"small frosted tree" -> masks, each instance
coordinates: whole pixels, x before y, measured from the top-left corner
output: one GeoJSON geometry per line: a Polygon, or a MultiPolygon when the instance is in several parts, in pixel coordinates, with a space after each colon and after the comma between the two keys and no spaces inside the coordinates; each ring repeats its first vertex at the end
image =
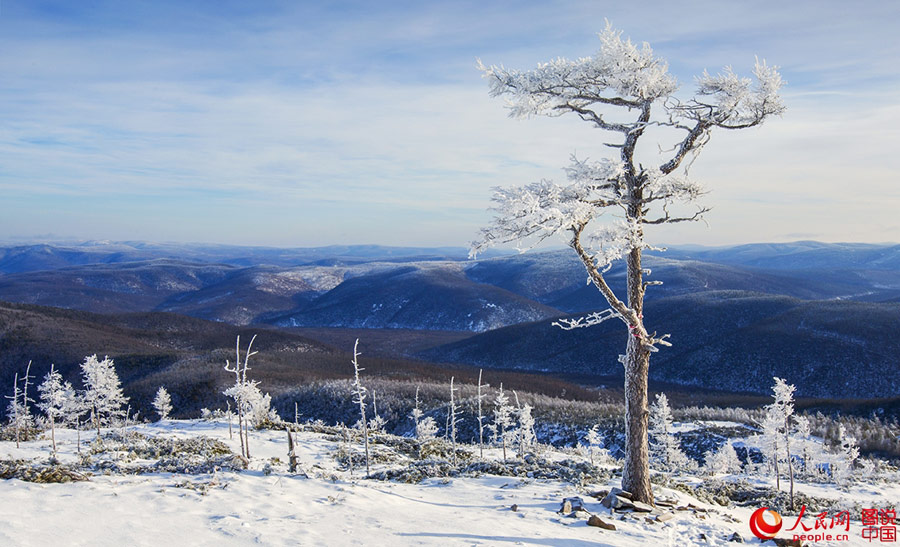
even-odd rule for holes
{"type": "Polygon", "coordinates": [[[688,470],[692,467],[691,462],[681,450],[679,441],[674,432],[672,414],[665,393],[659,393],[650,408],[650,451],[654,459],[659,462],[664,469],[671,472],[684,470],[688,470]]]}
{"type": "Polygon", "coordinates": [[[713,475],[718,474],[732,474],[741,472],[742,468],[741,462],[731,442],[725,442],[716,450],[707,454],[705,465],[705,471],[709,474],[713,475]]]}
{"type": "Polygon", "coordinates": [[[420,408],[419,389],[417,386],[415,397],[415,406],[410,415],[414,422],[414,431],[418,444],[419,456],[422,457],[423,451],[423,446],[434,439],[438,429],[437,425],[433,417],[428,416],[426,417],[420,408]]]}
{"type": "Polygon", "coordinates": [[[384,418],[380,416],[378,412],[377,405],[376,390],[372,389],[372,398],[373,418],[370,419],[368,424],[369,430],[375,433],[381,432],[384,428],[385,424],[384,418]]]}
{"type": "Polygon", "coordinates": [[[171,398],[165,387],[161,386],[156,393],[156,395],[152,404],[161,421],[167,420],[172,410],[171,398]]]}
{"type": "Polygon", "coordinates": [[[57,449],[55,439],[55,427],[57,423],[65,422],[75,402],[75,392],[70,382],[66,382],[51,363],[51,368],[38,388],[40,399],[39,407],[47,417],[50,424],[52,448],[55,457],[57,449]]]}
{"type": "Polygon", "coordinates": [[[595,447],[599,449],[603,447],[603,440],[600,433],[599,424],[595,424],[585,433],[585,440],[588,446],[590,462],[593,466],[594,462],[594,453],[595,447]]]}
{"type": "Polygon", "coordinates": [[[792,446],[796,446],[795,450],[800,458],[800,470],[805,477],[818,477],[818,462],[821,458],[822,448],[821,444],[812,439],[811,429],[809,420],[806,416],[795,415],[794,420],[794,426],[792,446]]]}
{"type": "Polygon", "coordinates": [[[610,318],[620,319],[627,334],[624,355],[626,433],[622,487],[633,494],[635,500],[652,504],[648,449],[648,378],[650,354],[669,344],[668,336],[647,330],[644,318],[644,297],[647,287],[659,282],[644,280],[649,273],[642,265],[642,251],[653,248],[644,237],[648,226],[701,220],[707,208],[696,204],[704,189],[688,177],[689,166],[709,140],[713,130],[750,128],[785,110],[778,93],[783,83],[776,69],[758,61],[755,68],[756,81],[739,77],[729,68],[714,76],[705,73],[697,79],[697,95],[685,102],[674,97],[678,86],[663,60],[655,57],[648,44],[638,47],[608,25],[600,35],[601,46],[596,55],[572,61],[560,58],[526,72],[478,64],[489,83],[491,96],[507,96],[511,118],[572,115],[617,137],[603,144],[618,151],[618,158],[594,160],[573,158],[566,171],[568,182],[561,184],[546,180],[524,186],[495,189],[496,218],[472,247],[473,255],[493,245],[513,242],[525,250],[552,236],[561,236],[582,261],[589,278],[608,302],[610,309],[580,318],[556,323],[567,329],[592,326],[610,318]],[[626,284],[624,296],[613,291],[604,275],[614,260],[626,259],[626,284]],[[656,131],[660,139],[641,147],[656,131]],[[647,159],[639,159],[635,153],[640,150],[647,159]],[[645,153],[650,150],[660,150],[656,155],[645,153]]]}
{"type": "Polygon", "coordinates": [[[839,424],[838,429],[834,455],[831,459],[832,475],[834,482],[839,485],[846,484],[851,477],[853,468],[859,456],[858,440],[854,436],[849,434],[843,424],[839,424]]]}
{"type": "Polygon", "coordinates": [[[99,360],[95,354],[86,358],[81,366],[82,378],[84,389],[82,393],[82,397],[86,407],[90,410],[97,430],[98,440],[100,436],[100,428],[102,423],[110,424],[114,419],[124,417],[125,413],[122,408],[128,401],[122,391],[119,379],[114,366],[114,361],[107,356],[103,360],[99,360]]]}
{"type": "Polygon", "coordinates": [[[410,414],[410,418],[413,420],[414,426],[414,430],[417,431],[420,421],[424,415],[424,412],[420,408],[419,392],[419,388],[417,385],[416,389],[414,401],[414,407],[410,414]]]}
{"type": "Polygon", "coordinates": [[[507,461],[507,454],[506,449],[508,441],[510,437],[510,429],[513,424],[512,416],[514,409],[510,404],[508,396],[504,393],[502,384],[501,382],[498,392],[494,401],[493,426],[496,440],[502,444],[503,460],[507,461]]]}
{"type": "Polygon", "coordinates": [[[532,413],[533,407],[528,404],[520,405],[519,399],[516,391],[513,391],[516,404],[516,415],[518,422],[517,432],[518,442],[518,449],[520,458],[524,458],[527,448],[533,446],[536,442],[536,437],[534,429],[535,422],[532,413]]]}
{"type": "Polygon", "coordinates": [[[14,377],[14,387],[12,396],[6,396],[9,401],[7,408],[7,416],[10,426],[15,430],[16,445],[19,449],[22,432],[27,426],[25,407],[21,400],[21,392],[19,386],[18,372],[14,377]]]}

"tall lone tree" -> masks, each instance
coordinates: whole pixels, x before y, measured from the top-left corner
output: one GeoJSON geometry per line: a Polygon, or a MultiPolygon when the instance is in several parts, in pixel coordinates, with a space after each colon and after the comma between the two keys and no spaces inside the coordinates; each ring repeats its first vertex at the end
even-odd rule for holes
{"type": "Polygon", "coordinates": [[[648,273],[642,266],[642,251],[652,248],[645,240],[645,226],[699,220],[708,209],[698,205],[680,213],[672,208],[677,204],[693,205],[704,190],[687,176],[688,166],[709,140],[713,128],[742,129],[759,125],[768,117],[785,111],[778,92],[783,82],[776,69],[758,61],[755,68],[756,81],[739,77],[729,68],[714,76],[705,73],[697,79],[698,89],[694,97],[683,102],[673,96],[678,87],[665,62],[655,56],[647,43],[638,48],[609,25],[599,35],[602,44],[596,55],[572,61],[560,58],[526,72],[478,64],[489,82],[491,96],[507,96],[512,117],[575,115],[599,129],[617,135],[605,145],[618,151],[618,157],[593,160],[572,157],[565,184],[544,180],[520,187],[495,188],[496,217],[472,248],[473,255],[493,245],[514,242],[527,249],[552,236],[562,235],[584,264],[590,280],[603,295],[611,308],[578,319],[558,321],[559,327],[570,329],[594,325],[611,318],[619,318],[628,329],[626,352],[620,359],[625,367],[626,419],[626,452],[622,487],[634,494],[636,500],[653,503],[649,479],[647,383],[650,353],[670,344],[665,335],[647,332],[643,315],[644,294],[648,286],[660,283],[643,280],[648,273]],[[642,164],[634,157],[640,141],[652,129],[658,129],[663,140],[671,137],[675,146],[642,164]],[[613,261],[624,258],[627,264],[625,300],[608,285],[604,275],[613,261]]]}

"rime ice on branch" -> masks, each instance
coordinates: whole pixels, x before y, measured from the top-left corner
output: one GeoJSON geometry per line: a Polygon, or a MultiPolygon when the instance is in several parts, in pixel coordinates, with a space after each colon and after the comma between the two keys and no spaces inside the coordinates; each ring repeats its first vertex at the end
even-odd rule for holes
{"type": "Polygon", "coordinates": [[[560,58],[526,72],[478,64],[489,84],[491,96],[506,96],[511,118],[572,114],[615,137],[604,144],[617,151],[615,157],[596,159],[572,157],[563,183],[544,180],[518,187],[496,188],[493,196],[495,217],[471,248],[474,255],[494,245],[514,242],[523,251],[550,237],[561,236],[582,260],[591,281],[604,296],[611,309],[579,319],[558,321],[559,326],[568,329],[593,325],[611,318],[618,318],[628,327],[627,348],[622,360],[626,378],[626,457],[622,484],[637,500],[652,503],[649,476],[647,438],[647,379],[650,353],[668,344],[668,336],[648,332],[644,325],[643,301],[646,288],[659,282],[643,280],[648,273],[641,264],[643,250],[652,248],[643,235],[646,226],[700,220],[708,209],[696,202],[703,193],[702,186],[688,177],[688,167],[709,140],[712,129],[742,129],[759,125],[768,117],[785,111],[778,92],[783,83],[776,69],[757,60],[754,80],[737,76],[729,67],[715,77],[705,73],[698,78],[695,97],[683,101],[674,96],[678,86],[663,60],[656,58],[648,44],[638,47],[608,25],[600,34],[601,46],[596,55],[572,61],[560,58]],[[639,141],[651,130],[660,130],[663,140],[678,135],[664,145],[660,156],[641,163],[634,157],[639,141]],[[618,296],[603,277],[612,262],[625,257],[627,265],[627,295],[618,296]]]}

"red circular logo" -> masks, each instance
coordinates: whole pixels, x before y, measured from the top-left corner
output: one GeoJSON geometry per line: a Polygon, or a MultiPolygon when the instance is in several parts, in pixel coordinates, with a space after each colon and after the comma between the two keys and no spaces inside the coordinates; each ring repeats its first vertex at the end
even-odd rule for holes
{"type": "Polygon", "coordinates": [[[767,540],[773,538],[782,527],[782,519],[779,513],[773,510],[769,510],[766,506],[755,511],[751,516],[749,523],[752,533],[759,538],[763,540],[767,540]],[[770,513],[775,521],[772,523],[767,522],[764,517],[766,513],[770,513]]]}

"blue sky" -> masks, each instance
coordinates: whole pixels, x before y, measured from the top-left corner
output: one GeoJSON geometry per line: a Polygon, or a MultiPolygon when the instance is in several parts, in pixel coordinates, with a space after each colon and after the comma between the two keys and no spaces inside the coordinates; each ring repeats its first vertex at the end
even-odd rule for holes
{"type": "Polygon", "coordinates": [[[466,245],[489,218],[490,187],[560,177],[571,152],[594,158],[607,153],[602,133],[573,118],[509,120],[501,99],[491,99],[475,61],[526,69],[551,58],[592,55],[605,18],[637,42],[648,41],[681,83],[680,97],[691,96],[694,75],[728,66],[748,75],[756,55],[782,68],[788,112],[748,132],[718,132],[691,171],[708,188],[709,224],[677,225],[652,234],[657,242],[719,245],[757,241],[900,241],[900,39],[900,2],[785,2],[330,2],[53,2],[0,0],[0,242],[45,239],[129,239],[293,246],[364,243],[403,245],[466,245]]]}

